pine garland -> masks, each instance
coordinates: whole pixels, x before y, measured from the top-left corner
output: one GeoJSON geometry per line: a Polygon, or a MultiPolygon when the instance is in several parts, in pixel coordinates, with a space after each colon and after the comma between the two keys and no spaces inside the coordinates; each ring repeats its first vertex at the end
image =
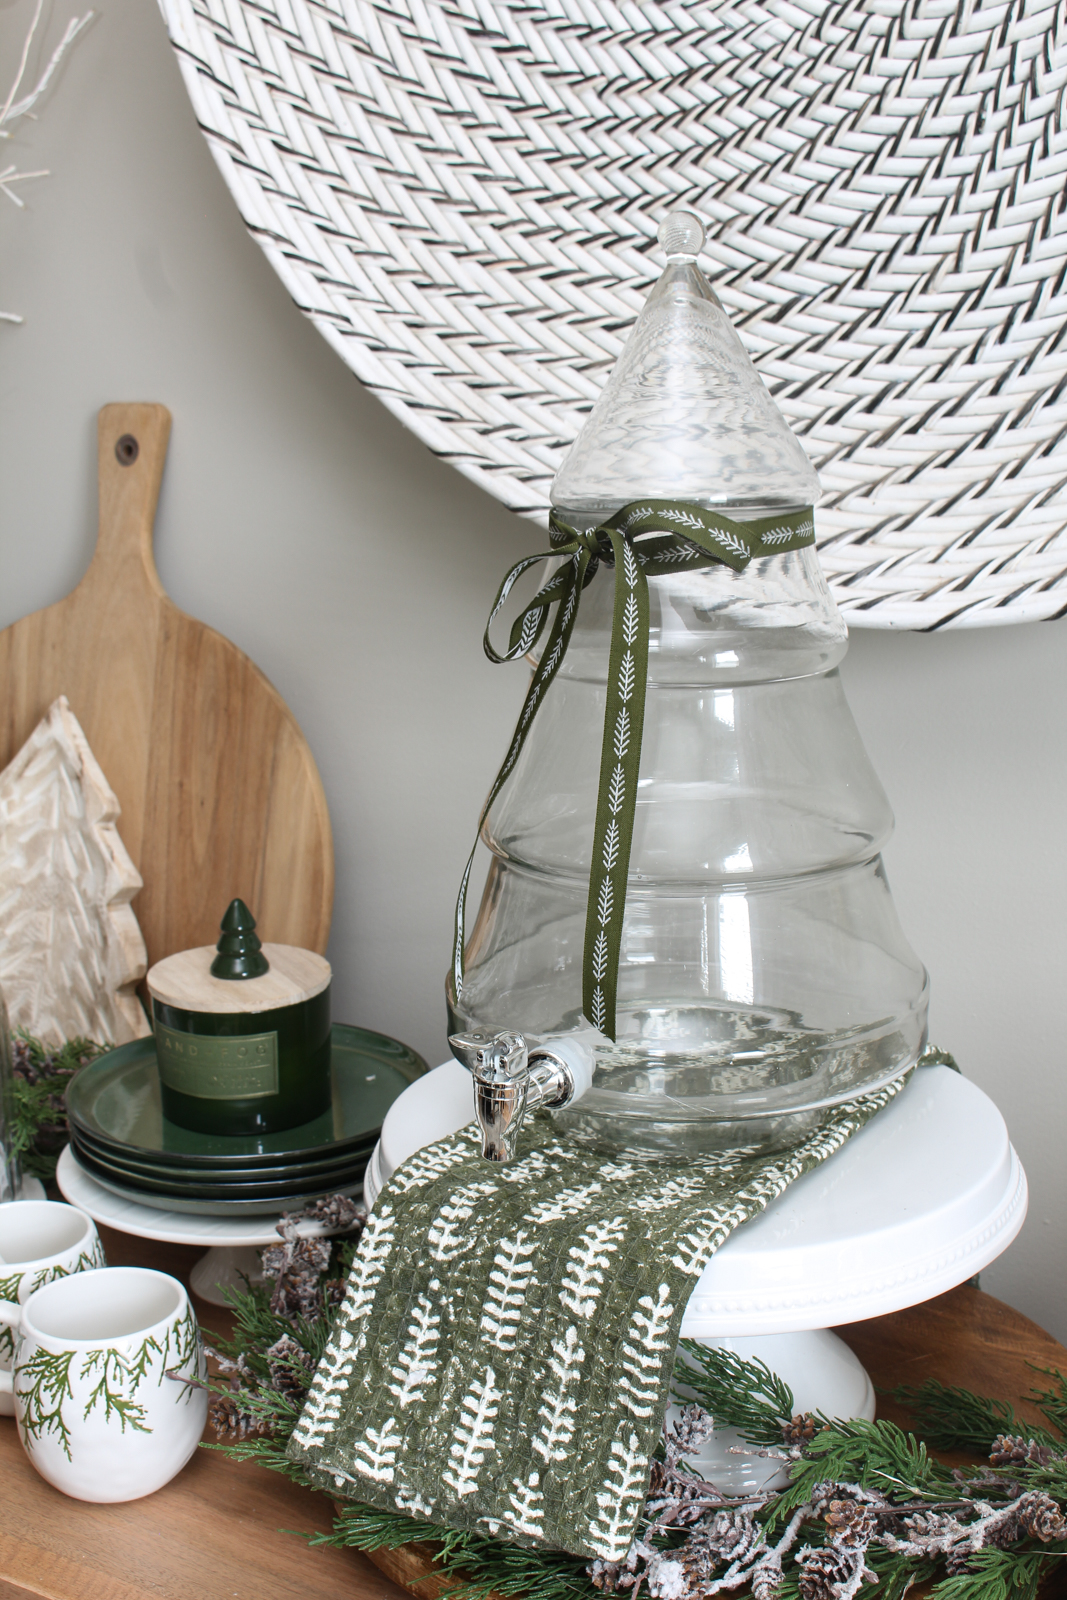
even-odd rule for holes
{"type": "MultiPolygon", "coordinates": [[[[312,1536],[310,1542],[373,1551],[426,1542],[451,1594],[484,1600],[492,1593],[535,1600],[597,1600],[597,1591],[636,1600],[709,1600],[720,1594],[750,1594],[754,1600],[848,1600],[875,1589],[880,1600],[900,1600],[916,1582],[935,1580],[935,1600],[1034,1600],[1049,1571],[1067,1572],[1067,1383],[1059,1371],[1039,1369],[1053,1384],[1032,1394],[1049,1427],[1025,1425],[1007,1403],[932,1382],[895,1392],[915,1417],[921,1437],[884,1420],[841,1422],[794,1413],[792,1392],[765,1364],[685,1341],[675,1370],[679,1390],[697,1397],[662,1441],[636,1540],[623,1563],[591,1562],[568,1553],[513,1545],[353,1503],[338,1512],[331,1533],[312,1536]],[[716,1425],[737,1429],[752,1453],[779,1459],[790,1474],[787,1488],[732,1500],[691,1471],[685,1462],[716,1425]],[[984,1453],[989,1465],[951,1470],[932,1457],[928,1447],[984,1453]]],[[[264,1270],[273,1284],[228,1295],[237,1320],[231,1339],[215,1341],[213,1421],[227,1443],[210,1446],[308,1482],[284,1451],[325,1341],[355,1240],[301,1240],[292,1217],[282,1225],[283,1243],[264,1252],[264,1270]]],[[[350,1202],[331,1201],[309,1208],[324,1222],[331,1207],[349,1207],[341,1226],[359,1225],[350,1202]]]]}

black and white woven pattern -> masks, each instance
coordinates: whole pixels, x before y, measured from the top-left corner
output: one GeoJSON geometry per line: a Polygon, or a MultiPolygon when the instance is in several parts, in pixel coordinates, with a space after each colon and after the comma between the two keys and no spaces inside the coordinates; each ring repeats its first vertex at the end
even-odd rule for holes
{"type": "Polygon", "coordinates": [[[924,629],[1042,619],[1067,610],[1067,13],[1062,0],[391,0],[161,0],[196,112],[243,217],[296,300],[365,383],[433,449],[514,509],[543,519],[550,479],[582,422],[660,265],[654,230],[673,205],[696,209],[710,229],[703,263],[781,407],[819,469],[826,492],[817,517],[823,563],[849,623],[924,629]]]}

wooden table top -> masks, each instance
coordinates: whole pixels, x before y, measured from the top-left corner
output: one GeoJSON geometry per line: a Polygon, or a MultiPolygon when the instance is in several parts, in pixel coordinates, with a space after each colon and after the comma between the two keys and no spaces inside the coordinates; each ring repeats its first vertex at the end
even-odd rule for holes
{"type": "MultiPolygon", "coordinates": [[[[31,1595],[53,1600],[403,1600],[404,1592],[358,1552],[308,1546],[297,1534],[328,1530],[333,1518],[329,1499],[259,1467],[201,1450],[171,1484],[143,1500],[117,1505],[96,1505],[69,1499],[46,1484],[32,1469],[21,1449],[13,1419],[0,1417],[0,1600],[24,1600],[31,1595]]],[[[934,1378],[1015,1401],[1022,1414],[1038,1418],[1023,1399],[1035,1379],[1026,1362],[1067,1369],[1067,1350],[1025,1317],[977,1290],[964,1286],[921,1306],[836,1330],[860,1357],[879,1389],[934,1378]]],[[[200,1249],[139,1240],[101,1228],[109,1263],[149,1265],[187,1281],[200,1249]]],[[[220,1334],[230,1331],[227,1312],[194,1299],[201,1326],[220,1334]]],[[[879,1413],[906,1422],[888,1400],[879,1413]]]]}

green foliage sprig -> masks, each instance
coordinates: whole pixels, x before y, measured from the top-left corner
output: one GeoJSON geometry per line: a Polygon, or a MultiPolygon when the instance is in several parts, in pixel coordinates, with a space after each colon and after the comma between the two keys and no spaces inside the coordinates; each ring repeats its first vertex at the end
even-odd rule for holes
{"type": "Polygon", "coordinates": [[[679,1348],[685,1353],[675,1361],[675,1389],[680,1395],[691,1389],[720,1425],[737,1429],[748,1442],[759,1445],[781,1445],[784,1425],[792,1420],[794,1401],[789,1387],[760,1360],[742,1358],[725,1349],[712,1349],[692,1339],[681,1339],[679,1348]]]}
{"type": "Polygon", "coordinates": [[[1054,1379],[1053,1386],[1048,1389],[1031,1389],[1031,1396],[1050,1424],[1060,1436],[1067,1437],[1067,1381],[1057,1369],[1032,1366],[1032,1370],[1054,1379]]]}
{"type": "Polygon", "coordinates": [[[1019,1434],[1022,1426],[1012,1406],[1005,1401],[977,1396],[961,1388],[945,1386],[935,1380],[930,1380],[920,1386],[899,1386],[892,1396],[912,1413],[932,1448],[966,1450],[988,1453],[995,1438],[1001,1434],[1019,1434]]]}
{"type": "Polygon", "coordinates": [[[46,1182],[54,1178],[58,1155],[69,1138],[64,1101],[65,1091],[75,1074],[110,1047],[79,1037],[67,1042],[58,1049],[50,1047],[22,1030],[16,1030],[12,1040],[12,1080],[10,1090],[11,1129],[9,1135],[9,1146],[23,1172],[46,1182]]]}
{"type": "Polygon", "coordinates": [[[434,1561],[441,1574],[454,1582],[454,1592],[468,1600],[487,1600],[490,1594],[539,1600],[587,1600],[596,1594],[588,1577],[588,1561],[562,1552],[505,1544],[488,1536],[420,1523],[396,1513],[383,1512],[363,1505],[354,1505],[339,1512],[332,1533],[314,1536],[310,1543],[340,1545],[367,1551],[396,1548],[415,1542],[435,1544],[434,1561]]]}

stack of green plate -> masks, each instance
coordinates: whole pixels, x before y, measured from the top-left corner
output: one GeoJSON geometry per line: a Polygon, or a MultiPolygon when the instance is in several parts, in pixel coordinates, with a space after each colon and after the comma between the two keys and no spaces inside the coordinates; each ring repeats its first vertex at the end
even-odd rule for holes
{"type": "Polygon", "coordinates": [[[270,1135],[227,1136],[202,1134],[170,1123],[162,1117],[155,1043],[151,1037],[126,1044],[98,1058],[78,1074],[67,1091],[67,1110],[73,1154],[86,1172],[107,1189],[139,1204],[166,1211],[213,1215],[280,1213],[327,1194],[357,1192],[389,1106],[409,1084],[428,1070],[424,1061],[405,1046],[387,1036],[335,1023],[332,1029],[332,1105],[329,1111],[305,1125],[270,1135]]]}

